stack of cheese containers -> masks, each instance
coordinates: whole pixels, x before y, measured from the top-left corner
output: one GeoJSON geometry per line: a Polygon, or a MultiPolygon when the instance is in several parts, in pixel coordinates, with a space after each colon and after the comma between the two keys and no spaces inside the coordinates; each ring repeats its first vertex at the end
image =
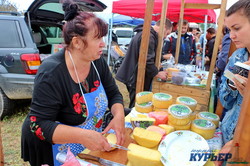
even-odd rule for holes
{"type": "Polygon", "coordinates": [[[172,126],[177,130],[190,130],[191,125],[191,121],[190,116],[192,112],[192,111],[188,106],[181,104],[174,104],[170,106],[168,110],[168,124],[172,126]]]}
{"type": "Polygon", "coordinates": [[[153,107],[152,102],[153,93],[149,91],[142,91],[144,92],[137,93],[136,96],[136,100],[135,107],[136,111],[143,113],[148,113],[152,111],[153,111],[153,107]]]}
{"type": "Polygon", "coordinates": [[[152,92],[146,91],[142,91],[144,92],[137,93],[136,96],[136,100],[135,107],[136,111],[140,112],[141,113],[148,113],[154,111],[167,111],[168,107],[173,103],[172,96],[168,94],[164,93],[157,93],[153,94],[152,92]]]}
{"type": "Polygon", "coordinates": [[[205,138],[205,139],[209,139],[213,138],[216,129],[219,125],[219,123],[220,119],[218,115],[210,112],[199,112],[197,115],[197,119],[194,120],[191,127],[191,130],[199,134],[205,138]]]}
{"type": "Polygon", "coordinates": [[[164,93],[155,93],[154,95],[153,93],[152,103],[154,107],[154,111],[167,111],[167,110],[169,107],[173,102],[172,96],[168,94],[164,93]]]}
{"type": "Polygon", "coordinates": [[[197,106],[197,101],[194,99],[190,97],[184,96],[179,96],[181,97],[177,97],[176,102],[176,104],[183,104],[189,107],[192,111],[191,116],[190,114],[190,119],[193,120],[196,118],[196,114],[199,112],[195,111],[195,110],[197,106]]]}

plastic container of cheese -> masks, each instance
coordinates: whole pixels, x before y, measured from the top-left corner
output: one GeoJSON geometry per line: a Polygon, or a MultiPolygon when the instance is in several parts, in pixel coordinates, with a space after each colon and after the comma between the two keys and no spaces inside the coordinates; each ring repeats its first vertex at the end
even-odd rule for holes
{"type": "Polygon", "coordinates": [[[217,128],[219,125],[219,123],[220,119],[218,115],[210,112],[199,112],[197,115],[197,119],[203,119],[208,120],[214,123],[216,126],[217,128]]]}
{"type": "Polygon", "coordinates": [[[192,123],[191,127],[191,131],[196,132],[194,133],[200,134],[203,138],[207,140],[208,139],[209,139],[213,138],[216,128],[215,124],[213,122],[203,119],[195,119],[192,123]]]}
{"type": "Polygon", "coordinates": [[[172,100],[172,96],[168,94],[164,93],[155,93],[152,98],[152,100],[153,106],[159,109],[166,109],[171,105],[173,101],[172,100]]]}
{"type": "Polygon", "coordinates": [[[181,104],[174,104],[170,106],[168,110],[168,120],[171,124],[176,125],[186,125],[191,121],[190,116],[192,112],[192,111],[188,106],[181,104]]]}
{"type": "Polygon", "coordinates": [[[177,97],[176,102],[178,104],[183,104],[187,106],[193,111],[195,111],[197,105],[197,101],[194,99],[190,97],[184,96],[179,96],[181,97],[177,97]]]}

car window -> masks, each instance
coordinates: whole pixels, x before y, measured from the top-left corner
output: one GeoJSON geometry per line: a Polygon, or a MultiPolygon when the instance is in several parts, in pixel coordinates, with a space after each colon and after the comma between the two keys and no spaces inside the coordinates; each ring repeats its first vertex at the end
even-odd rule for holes
{"type": "Polygon", "coordinates": [[[63,42],[62,34],[62,30],[58,27],[48,27],[45,26],[41,27],[41,28],[47,40],[48,44],[58,44],[63,42]]]}
{"type": "Polygon", "coordinates": [[[55,12],[56,11],[58,13],[64,14],[64,11],[62,9],[62,4],[58,3],[47,3],[43,5],[38,9],[47,10],[48,11],[55,12]]]}
{"type": "Polygon", "coordinates": [[[133,37],[133,31],[125,30],[117,30],[116,33],[117,36],[123,38],[129,38],[133,37]]]}
{"type": "Polygon", "coordinates": [[[0,48],[21,48],[22,46],[22,45],[19,34],[18,33],[19,31],[17,25],[19,23],[13,20],[0,20],[0,32],[4,32],[5,33],[0,33],[0,48]]]}

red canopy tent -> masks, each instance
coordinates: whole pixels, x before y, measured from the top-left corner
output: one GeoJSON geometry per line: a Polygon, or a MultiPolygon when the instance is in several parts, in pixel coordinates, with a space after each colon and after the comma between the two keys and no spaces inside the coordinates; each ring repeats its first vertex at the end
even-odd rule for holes
{"type": "MultiPolygon", "coordinates": [[[[113,7],[112,12],[133,17],[140,18],[144,18],[145,11],[146,7],[146,0],[120,0],[118,1],[114,1],[113,3],[113,7]]],[[[190,22],[203,23],[205,18],[205,15],[208,15],[208,23],[215,23],[216,21],[216,15],[214,11],[215,10],[207,9],[185,9],[184,12],[184,19],[188,20],[190,22]]],[[[168,0],[167,18],[174,22],[178,22],[179,18],[180,11],[181,5],[181,0],[168,0]]],[[[161,16],[160,16],[162,8],[162,0],[155,0],[153,13],[152,20],[157,21],[159,20],[161,16]]],[[[208,4],[208,0],[187,0],[184,2],[189,3],[201,3],[208,4]]]]}

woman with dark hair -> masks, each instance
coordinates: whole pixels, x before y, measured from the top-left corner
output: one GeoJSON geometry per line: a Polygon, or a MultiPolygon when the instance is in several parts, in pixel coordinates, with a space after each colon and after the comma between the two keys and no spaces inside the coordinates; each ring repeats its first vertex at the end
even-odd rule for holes
{"type": "MultiPolygon", "coordinates": [[[[250,65],[250,33],[249,29],[250,29],[250,0],[240,0],[230,7],[226,13],[225,24],[230,31],[230,37],[235,44],[238,49],[235,51],[229,59],[229,61],[225,69],[233,72],[235,68],[235,63],[238,62],[245,63],[246,65],[250,65]]],[[[222,82],[220,86],[220,90],[219,94],[220,100],[224,108],[228,110],[225,115],[220,126],[222,131],[224,144],[225,144],[220,153],[228,153],[233,146],[232,141],[234,134],[235,129],[239,118],[241,107],[242,102],[245,92],[246,94],[245,88],[248,78],[242,76],[236,73],[235,76],[241,78],[243,82],[239,82],[236,78],[233,79],[235,87],[231,86],[229,81],[223,74],[222,78],[222,82]]],[[[223,163],[217,163],[217,165],[221,165],[223,163]]]]}
{"type": "Polygon", "coordinates": [[[64,151],[69,147],[75,156],[86,148],[93,150],[108,151],[112,148],[103,135],[111,129],[115,131],[117,139],[117,144],[123,145],[125,132],[124,123],[124,116],[123,99],[113,78],[108,66],[102,56],[102,50],[105,45],[102,38],[107,34],[107,24],[93,14],[85,12],[79,11],[78,6],[70,1],[65,1],[62,8],[65,12],[65,23],[63,27],[63,33],[65,44],[65,48],[43,61],[36,76],[32,101],[29,114],[25,120],[22,129],[22,158],[33,166],[41,166],[42,164],[55,165],[59,165],[55,159],[58,152],[64,151]],[[106,128],[102,131],[103,116],[107,109],[109,107],[113,115],[113,119],[106,128]]]}

